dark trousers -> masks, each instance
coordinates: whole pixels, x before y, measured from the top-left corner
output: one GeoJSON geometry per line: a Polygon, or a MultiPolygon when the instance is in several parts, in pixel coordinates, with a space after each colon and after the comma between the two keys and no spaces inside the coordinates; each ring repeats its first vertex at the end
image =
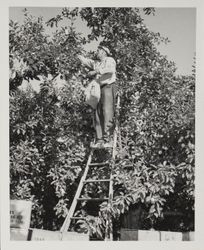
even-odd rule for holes
{"type": "Polygon", "coordinates": [[[94,119],[96,134],[96,139],[100,139],[109,140],[109,138],[113,135],[114,127],[114,117],[115,109],[116,91],[116,87],[115,83],[111,83],[101,87],[101,98],[99,102],[95,111],[95,119],[94,119]]]}

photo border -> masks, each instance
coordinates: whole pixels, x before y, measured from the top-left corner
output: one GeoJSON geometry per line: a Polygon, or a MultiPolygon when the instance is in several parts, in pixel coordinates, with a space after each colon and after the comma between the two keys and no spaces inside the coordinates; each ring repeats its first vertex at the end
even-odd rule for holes
{"type": "Polygon", "coordinates": [[[1,114],[0,132],[1,144],[0,150],[1,156],[1,205],[1,246],[2,250],[6,250],[49,249],[49,250],[56,249],[81,249],[85,250],[96,249],[96,250],[103,249],[123,249],[127,248],[140,250],[159,249],[187,249],[198,250],[203,249],[203,232],[204,220],[202,192],[204,188],[203,174],[204,168],[203,166],[204,162],[202,149],[204,121],[202,112],[204,93],[204,87],[202,82],[204,71],[204,48],[203,44],[204,36],[204,1],[200,0],[148,0],[132,1],[122,0],[118,1],[114,0],[110,1],[105,0],[97,1],[81,1],[77,0],[67,1],[50,1],[46,0],[36,1],[15,0],[2,3],[0,11],[1,38],[0,43],[2,51],[1,56],[2,79],[0,92],[1,96],[0,100],[1,114]],[[99,242],[73,242],[69,241],[65,242],[31,242],[10,241],[10,227],[9,223],[10,219],[9,209],[9,86],[8,82],[9,70],[8,49],[9,7],[62,7],[66,6],[71,7],[143,7],[178,7],[182,8],[187,7],[194,7],[197,9],[196,26],[196,178],[196,182],[195,227],[195,241],[189,242],[143,242],[139,241],[99,242]]]}

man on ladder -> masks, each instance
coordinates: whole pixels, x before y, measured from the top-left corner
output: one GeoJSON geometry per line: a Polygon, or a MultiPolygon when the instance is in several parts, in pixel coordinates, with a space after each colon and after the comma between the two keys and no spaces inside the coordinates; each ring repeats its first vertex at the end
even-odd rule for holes
{"type": "MultiPolygon", "coordinates": [[[[116,81],[116,63],[114,59],[110,57],[110,53],[109,49],[103,46],[99,46],[97,53],[98,58],[99,62],[86,58],[80,55],[78,57],[82,63],[90,69],[89,76],[93,76],[95,80],[100,84],[101,96],[100,100],[97,105],[95,111],[95,119],[96,141],[94,145],[92,146],[84,172],[77,189],[75,196],[66,218],[60,230],[62,233],[68,231],[71,223],[71,221],[75,221],[79,219],[85,219],[82,217],[75,217],[75,211],[78,203],[82,201],[108,201],[108,204],[111,205],[113,197],[113,182],[112,171],[114,163],[116,151],[117,135],[117,129],[118,125],[114,126],[114,120],[116,92],[115,79],[116,81]],[[83,188],[84,186],[94,182],[98,183],[107,182],[109,183],[109,188],[108,197],[100,198],[96,198],[82,197],[83,188]],[[112,148],[112,163],[110,164],[106,162],[93,162],[92,160],[94,152],[102,148],[112,148]],[[88,178],[88,174],[92,167],[96,167],[98,168],[103,167],[109,165],[110,171],[110,175],[108,179],[92,179],[88,178]],[[113,142],[111,140],[113,136],[113,142]]],[[[105,240],[113,240],[112,226],[112,222],[111,215],[107,214],[106,226],[105,235],[105,240]]],[[[117,101],[117,106],[119,106],[119,97],[117,101]]]]}
{"type": "Polygon", "coordinates": [[[89,76],[94,76],[94,78],[100,85],[101,93],[101,97],[99,102],[96,107],[94,117],[94,121],[96,133],[96,141],[94,145],[92,145],[93,148],[112,147],[112,139],[114,128],[114,114],[115,110],[116,88],[115,82],[116,78],[116,63],[114,59],[110,56],[111,54],[108,48],[103,46],[99,45],[97,52],[97,56],[100,61],[95,61],[91,59],[86,58],[80,55],[78,57],[84,66],[85,66],[92,70],[89,72],[89,76]]]}

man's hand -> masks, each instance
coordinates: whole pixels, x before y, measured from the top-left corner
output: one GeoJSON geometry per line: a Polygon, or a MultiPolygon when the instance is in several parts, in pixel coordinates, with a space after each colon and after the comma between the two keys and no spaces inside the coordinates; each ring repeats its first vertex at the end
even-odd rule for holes
{"type": "Polygon", "coordinates": [[[79,54],[77,56],[79,60],[82,60],[83,56],[79,54]]]}
{"type": "Polygon", "coordinates": [[[93,76],[97,74],[98,73],[94,70],[92,71],[90,71],[88,72],[88,76],[93,76]]]}

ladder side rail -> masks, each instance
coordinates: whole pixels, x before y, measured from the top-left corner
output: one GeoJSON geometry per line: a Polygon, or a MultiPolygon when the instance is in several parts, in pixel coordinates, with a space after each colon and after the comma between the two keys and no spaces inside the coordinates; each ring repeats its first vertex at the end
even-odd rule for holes
{"type": "MultiPolygon", "coordinates": [[[[113,180],[112,171],[114,167],[115,163],[116,150],[117,142],[118,127],[118,121],[116,116],[116,126],[114,132],[113,142],[112,159],[111,172],[110,176],[109,191],[109,199],[108,203],[111,205],[112,204],[113,194],[113,180]]],[[[106,223],[106,230],[105,237],[105,241],[113,241],[112,223],[112,219],[110,214],[109,213],[109,217],[106,223]]],[[[117,98],[116,115],[118,111],[119,109],[120,102],[120,98],[119,94],[117,98]]]]}
{"type": "Polygon", "coordinates": [[[71,221],[71,216],[72,218],[78,201],[77,199],[78,199],[81,193],[83,187],[83,183],[85,180],[89,169],[89,165],[91,162],[92,157],[93,153],[93,151],[92,149],[89,155],[88,159],[84,172],[82,176],[78,187],[74,198],[72,202],[72,204],[69,211],[68,212],[67,217],[66,217],[64,222],[60,230],[61,233],[68,231],[71,221]]]}

